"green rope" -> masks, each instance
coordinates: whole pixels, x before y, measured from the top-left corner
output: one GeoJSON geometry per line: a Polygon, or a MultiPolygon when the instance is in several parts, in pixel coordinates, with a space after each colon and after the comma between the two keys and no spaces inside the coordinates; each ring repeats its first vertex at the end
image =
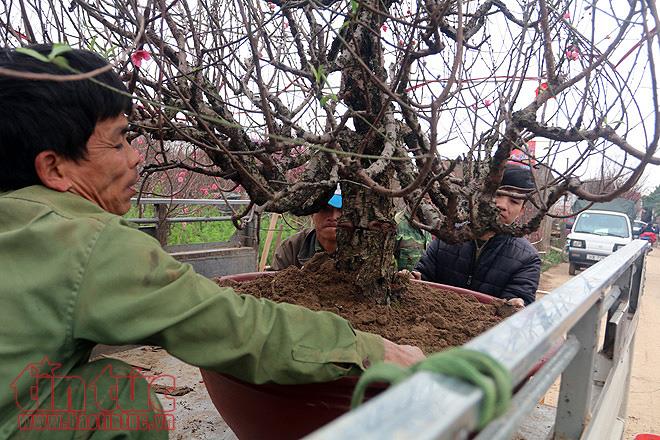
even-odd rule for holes
{"type": "Polygon", "coordinates": [[[393,385],[402,381],[419,371],[428,371],[462,379],[480,388],[483,392],[484,396],[479,417],[479,429],[484,428],[490,421],[506,412],[511,402],[512,386],[511,376],[507,369],[489,355],[478,351],[457,347],[431,355],[424,360],[408,368],[404,368],[397,365],[383,363],[377,364],[365,371],[356,385],[351,404],[353,409],[363,402],[365,392],[369,385],[375,382],[385,382],[393,385]]]}

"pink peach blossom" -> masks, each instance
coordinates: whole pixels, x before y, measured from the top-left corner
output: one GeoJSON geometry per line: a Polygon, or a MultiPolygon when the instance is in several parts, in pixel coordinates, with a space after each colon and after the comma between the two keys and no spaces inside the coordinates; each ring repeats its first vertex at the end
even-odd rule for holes
{"type": "Polygon", "coordinates": [[[571,61],[575,61],[579,59],[580,55],[578,50],[575,48],[568,48],[565,53],[567,58],[571,61]]]}
{"type": "Polygon", "coordinates": [[[130,57],[132,62],[137,68],[141,68],[142,61],[147,61],[151,59],[151,54],[147,51],[142,49],[138,49],[133,52],[130,57]]]}

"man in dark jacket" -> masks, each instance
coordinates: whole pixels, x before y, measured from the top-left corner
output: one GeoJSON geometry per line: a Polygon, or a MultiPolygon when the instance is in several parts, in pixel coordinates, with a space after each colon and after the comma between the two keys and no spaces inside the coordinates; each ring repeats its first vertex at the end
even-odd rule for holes
{"type": "MultiPolygon", "coordinates": [[[[423,280],[474,290],[503,299],[515,306],[522,307],[534,301],[539,280],[541,262],[536,250],[526,239],[488,231],[480,239],[454,245],[448,244],[438,239],[433,241],[415,268],[420,273],[423,280]]],[[[529,169],[515,165],[506,165],[500,189],[510,192],[518,192],[522,194],[529,192],[534,188],[529,169]]],[[[512,224],[522,211],[524,200],[504,195],[497,195],[495,202],[500,211],[501,221],[506,224],[512,224]]]]}

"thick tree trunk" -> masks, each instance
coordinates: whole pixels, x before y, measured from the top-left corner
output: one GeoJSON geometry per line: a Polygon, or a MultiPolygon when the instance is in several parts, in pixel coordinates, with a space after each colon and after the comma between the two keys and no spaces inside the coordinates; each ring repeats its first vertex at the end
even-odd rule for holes
{"type": "Polygon", "coordinates": [[[339,271],[352,273],[356,280],[356,284],[362,288],[361,294],[372,297],[379,302],[387,302],[391,295],[391,283],[396,270],[395,260],[393,255],[396,235],[396,226],[394,220],[394,207],[392,199],[383,197],[356,185],[343,185],[343,193],[344,205],[337,234],[338,241],[337,262],[337,267],[339,271]]]}
{"type": "MultiPolygon", "coordinates": [[[[392,199],[381,196],[363,185],[342,183],[344,204],[340,224],[337,235],[338,239],[337,266],[340,271],[353,273],[357,285],[363,289],[361,293],[381,302],[388,301],[391,295],[391,285],[396,269],[393,253],[394,249],[396,228],[394,217],[395,213],[392,199]]],[[[343,95],[346,104],[355,111],[357,116],[353,118],[355,130],[347,147],[351,151],[377,157],[383,154],[385,134],[384,117],[389,102],[374,79],[382,83],[387,82],[382,44],[378,35],[373,33],[374,29],[381,29],[385,15],[377,13],[379,9],[386,12],[392,1],[370,1],[368,7],[361,6],[354,22],[350,47],[355,54],[344,54],[348,62],[342,73],[343,95]]],[[[378,183],[387,188],[391,187],[394,168],[390,165],[370,169],[376,160],[351,158],[353,162],[360,162],[359,167],[372,173],[371,177],[378,183]]]]}

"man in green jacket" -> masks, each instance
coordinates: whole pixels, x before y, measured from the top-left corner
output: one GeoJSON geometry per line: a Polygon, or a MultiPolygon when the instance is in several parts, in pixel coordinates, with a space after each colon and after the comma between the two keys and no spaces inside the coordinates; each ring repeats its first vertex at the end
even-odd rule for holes
{"type": "Polygon", "coordinates": [[[300,268],[318,252],[335,253],[337,246],[337,240],[336,235],[337,221],[341,215],[341,210],[343,201],[339,185],[334,194],[328,201],[327,205],[312,215],[312,222],[315,228],[307,228],[293,235],[280,244],[274,253],[271,269],[278,271],[293,265],[300,268]]]}
{"type": "MultiPolygon", "coordinates": [[[[336,315],[239,295],[195,273],[189,265],[179,263],[162,250],[157,242],[118,217],[128,211],[138,177],[139,155],[126,140],[131,99],[117,75],[108,69],[89,79],[70,81],[34,81],[15,74],[0,77],[0,266],[4,272],[0,286],[0,319],[4,325],[0,338],[0,438],[70,438],[81,435],[81,430],[103,431],[114,427],[100,423],[98,417],[111,415],[129,407],[144,410],[152,423],[160,407],[142,378],[137,378],[125,364],[108,360],[89,363],[89,354],[96,343],[116,345],[145,343],[159,345],[183,361],[255,383],[273,382],[284,384],[327,381],[349,374],[358,374],[371,363],[382,360],[408,365],[424,357],[416,347],[396,345],[378,336],[353,330],[349,323],[336,315]],[[71,416],[51,426],[47,416],[71,416]]],[[[43,62],[31,55],[0,48],[0,67],[11,71],[59,75],[72,74],[57,64],[43,62]]],[[[108,66],[104,60],[89,51],[71,50],[61,55],[74,72],[90,72],[108,66]]],[[[125,431],[123,438],[166,437],[167,432],[125,431]]],[[[34,46],[30,48],[47,58],[52,46],[34,46]]]]}

